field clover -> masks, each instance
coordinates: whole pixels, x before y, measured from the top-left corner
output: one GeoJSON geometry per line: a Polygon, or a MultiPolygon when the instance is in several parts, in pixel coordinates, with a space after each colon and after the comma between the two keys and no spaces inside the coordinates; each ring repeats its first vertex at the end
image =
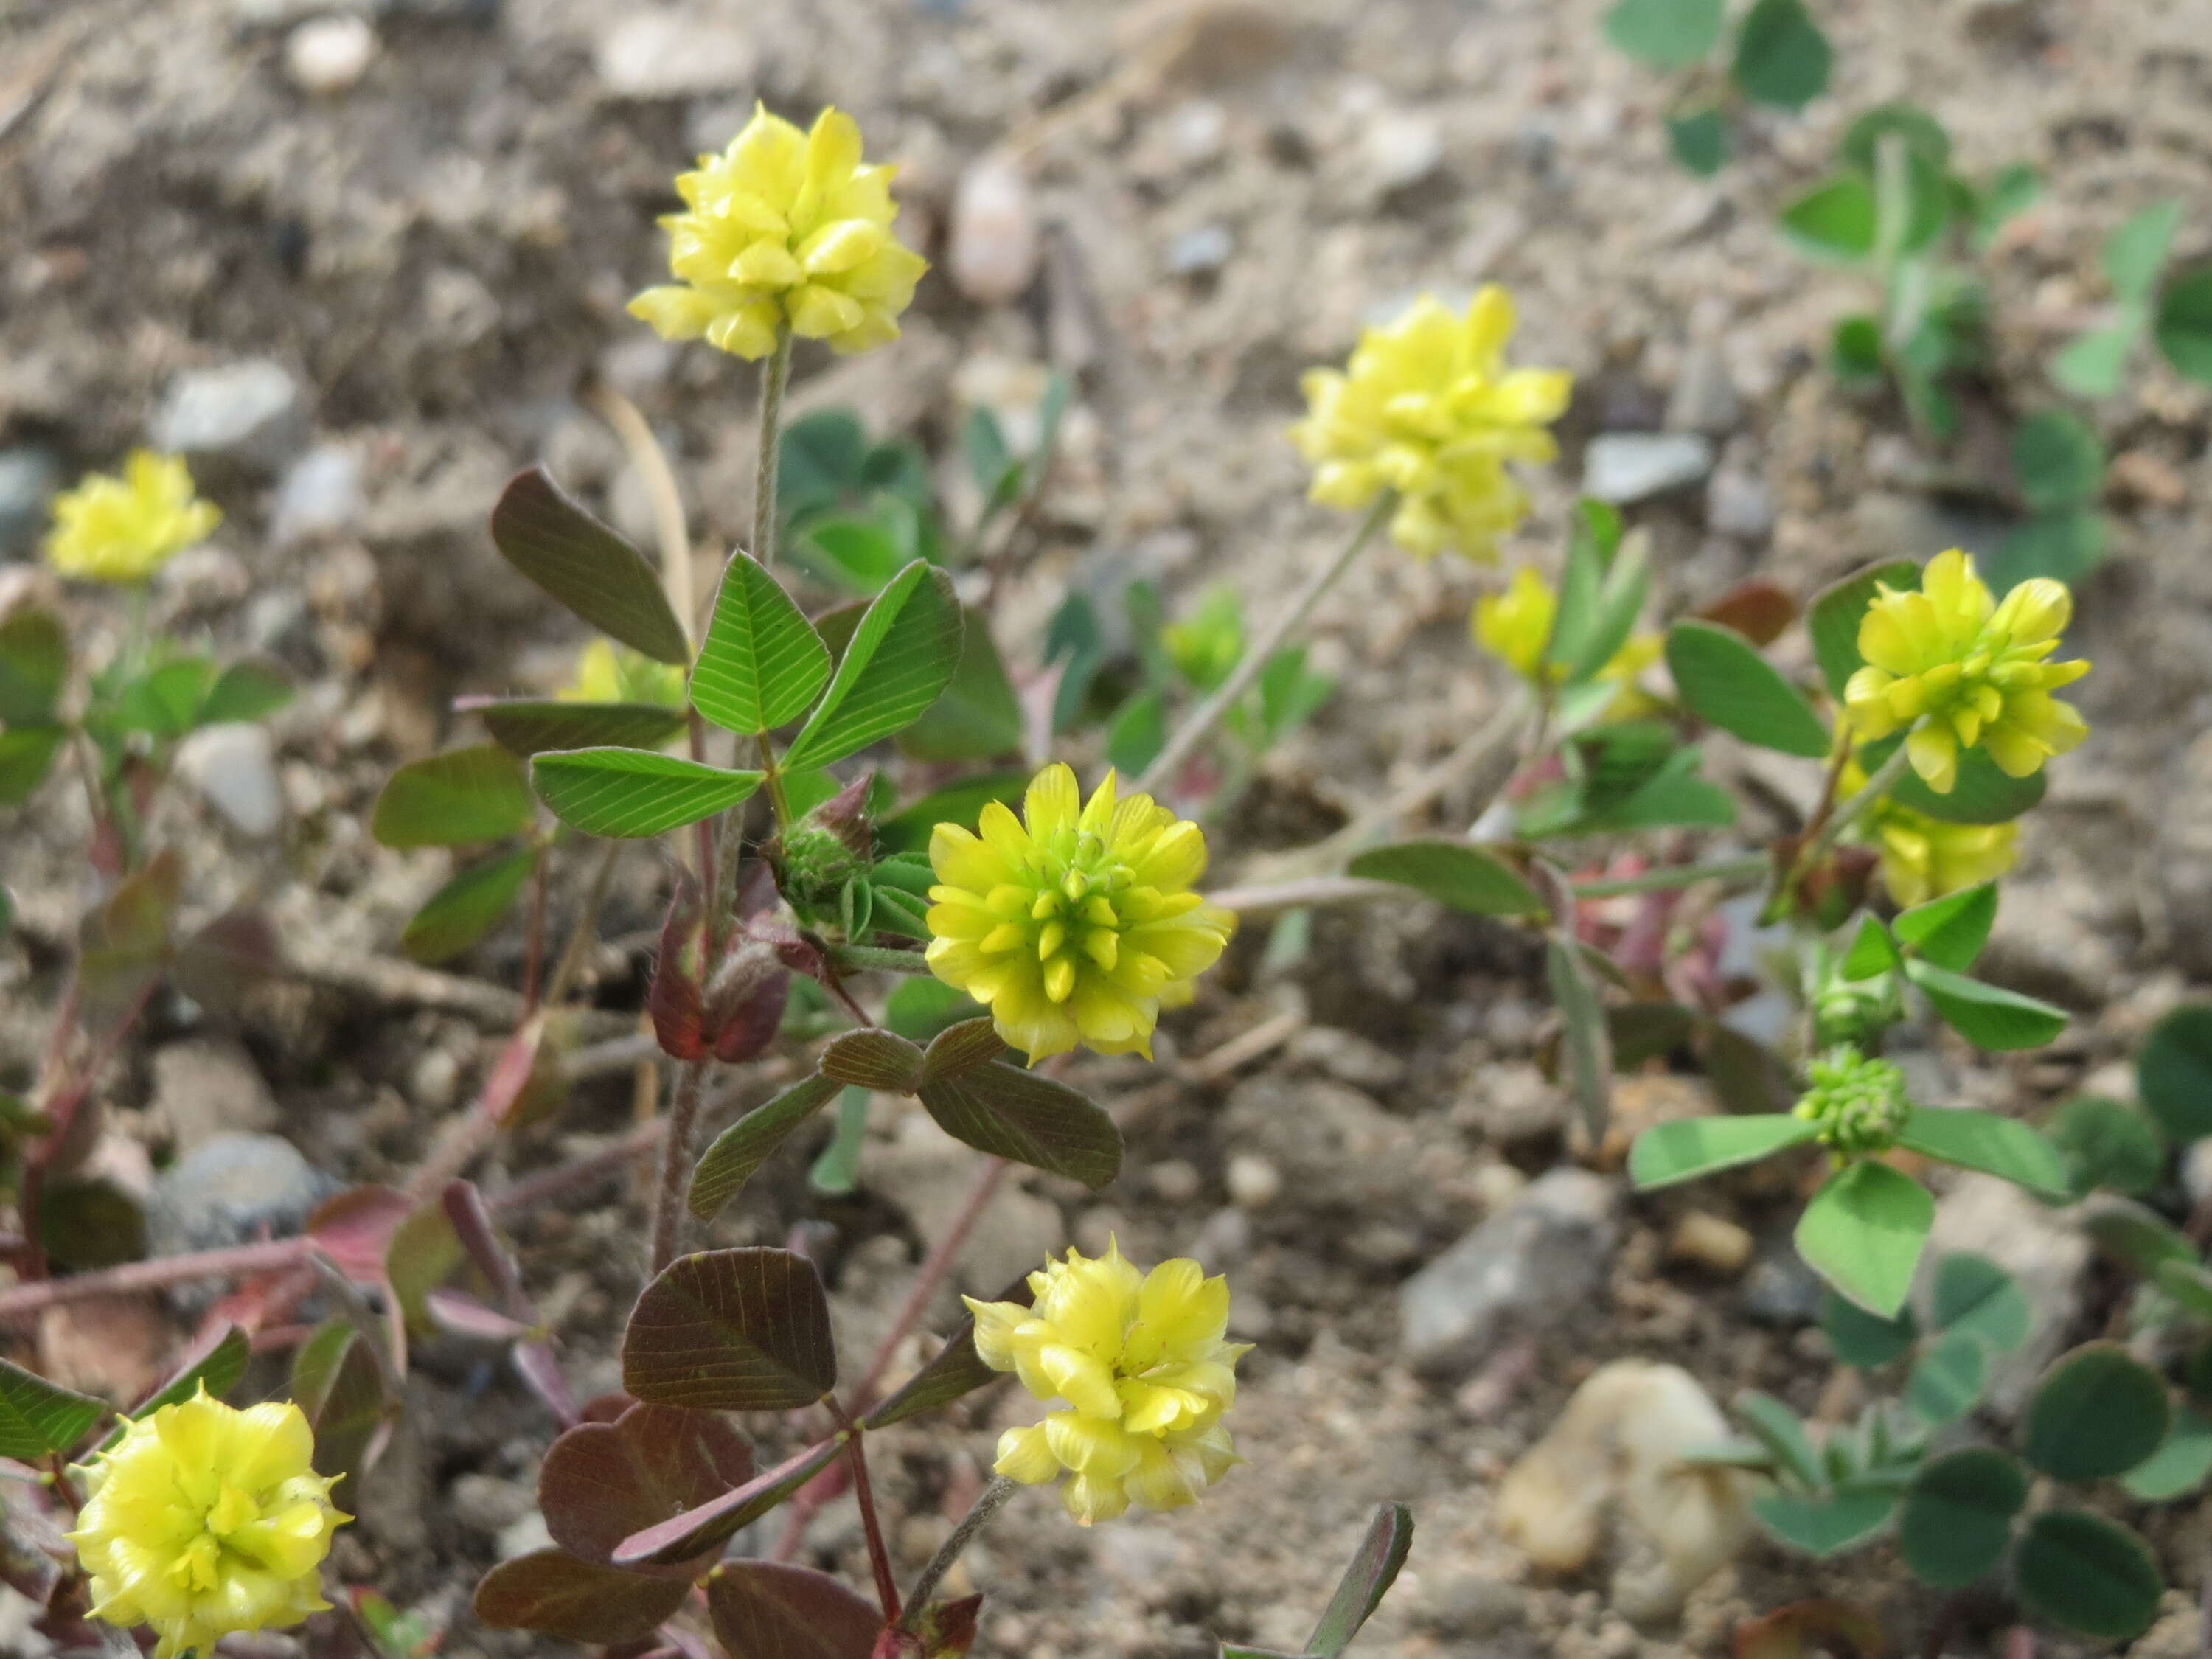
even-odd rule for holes
{"type": "Polygon", "coordinates": [[[757,105],[755,114],[721,154],[701,155],[698,167],[675,180],[686,210],[661,220],[671,236],[670,266],[678,282],[646,289],[628,308],[668,340],[704,337],[718,349],[755,361],[774,353],[785,329],[803,337],[823,340],[841,355],[862,351],[898,338],[897,317],[907,307],[927,262],[896,240],[891,228],[898,210],[888,191],[893,167],[862,164],[862,136],[849,115],[825,108],[807,133],[757,105]]]}
{"type": "Polygon", "coordinates": [[[1806,1089],[1793,1109],[1794,1116],[1814,1126],[1814,1139],[1839,1161],[1881,1153],[1893,1146],[1912,1112],[1902,1070],[1893,1062],[1864,1054],[1850,1045],[1838,1045],[1808,1063],[1806,1089]]]}
{"type": "Polygon", "coordinates": [[[1224,1277],[1206,1278],[1194,1260],[1172,1259],[1140,1275],[1111,1242],[1104,1256],[1087,1259],[1073,1249],[1029,1277],[1035,1305],[970,1300],[977,1353],[993,1370],[1013,1372],[1036,1399],[1066,1403],[1036,1425],[1006,1430],[999,1444],[995,1472],[1024,1484],[1042,1484],[1069,1472],[1061,1496],[1069,1514],[1081,1524],[1114,1518],[1133,1504],[1157,1510],[1185,1506],[1240,1461],[1222,1419],[1235,1395],[1234,1366],[1249,1347],[1224,1340],[1230,1297],[1224,1277]]]}
{"type": "Polygon", "coordinates": [[[328,1605],[320,1595],[319,1569],[336,1528],[348,1520],[328,1499],[333,1481],[314,1473],[313,1431],[297,1404],[273,1401],[241,1412],[209,1396],[204,1386],[197,1396],[129,1423],[121,1439],[89,1467],[90,1495],[70,1537],[91,1577],[92,1615],[119,1626],[146,1625],[158,1635],[157,1659],[172,1659],[193,1649],[205,1656],[229,1633],[293,1626],[328,1605]]]}
{"type": "Polygon", "coordinates": [[[1871,808],[1863,822],[1880,851],[1882,882],[1893,900],[1900,906],[1913,906],[1978,885],[2008,872],[2017,861],[2018,823],[1961,824],[1935,819],[1886,797],[1871,808]]]}
{"type": "Polygon", "coordinates": [[[1399,497],[1389,530],[1396,544],[1424,558],[1449,547],[1480,561],[1494,558],[1496,541],[1526,517],[1529,498],[1505,469],[1507,461],[1549,462],[1557,447],[1546,428],[1565,411],[1573,382],[1565,370],[1506,368],[1503,351],[1515,328],[1515,307],[1504,288],[1482,287],[1462,315],[1424,295],[1395,323],[1366,330],[1344,371],[1314,369],[1303,380],[1310,413],[1292,428],[1292,438],[1315,471],[1309,498],[1325,505],[1358,510],[1390,488],[1399,497]]]}
{"type": "Polygon", "coordinates": [[[141,449],[129,454],[122,475],[89,474],[74,489],[58,495],[53,502],[54,526],[45,544],[46,562],[63,576],[124,585],[143,582],[178,553],[207,538],[222,519],[220,509],[196,496],[193,482],[184,459],[141,449]]]}
{"type": "Polygon", "coordinates": [[[2044,577],[2021,582],[1999,604],[1976,574],[1971,556],[1956,549],[1940,554],[1926,566],[1919,591],[1899,591],[1881,584],[1860,624],[1856,645],[1866,664],[1851,675],[1844,694],[1850,720],[1863,738],[1874,741],[1904,729],[1911,767],[1933,791],[1948,794],[1956,784],[1960,750],[1981,746],[2008,776],[2027,777],[2082,740],[2088,728],[2075,709],[2049,695],[2090,671],[2087,660],[2047,662],[2071,616],[2071,598],[2064,585],[2044,577]]]}
{"type": "MultiPolygon", "coordinates": [[[[1526,680],[1539,685],[1559,684],[1566,678],[1566,665],[1545,661],[1556,623],[1559,601],[1555,591],[1533,567],[1518,568],[1505,591],[1480,598],[1470,617],[1470,630],[1476,642],[1526,680]]],[[[1593,677],[1619,684],[1622,690],[1607,711],[1616,715],[1630,712],[1638,700],[1633,688],[1637,678],[1662,655],[1664,641],[1656,634],[1644,634],[1627,638],[1593,677]]]]}
{"type": "Polygon", "coordinates": [[[935,827],[928,854],[938,883],[929,889],[927,964],[938,977],[989,1007],[1000,1038],[1035,1060],[1085,1044],[1102,1053],[1148,1052],[1161,1004],[1186,1000],[1188,982],[1218,960],[1235,925],[1229,913],[1210,907],[1190,888],[1206,867],[1203,831],[1141,793],[1120,799],[1112,772],[1084,803],[1072,769],[1057,763],[1039,772],[1028,787],[1020,818],[1000,802],[983,807],[978,833],[946,823],[935,827]]]}
{"type": "Polygon", "coordinates": [[[657,663],[642,653],[602,638],[592,640],[578,654],[573,682],[556,693],[556,700],[566,702],[639,703],[671,708],[683,708],[685,699],[685,673],[680,665],[657,663]]]}

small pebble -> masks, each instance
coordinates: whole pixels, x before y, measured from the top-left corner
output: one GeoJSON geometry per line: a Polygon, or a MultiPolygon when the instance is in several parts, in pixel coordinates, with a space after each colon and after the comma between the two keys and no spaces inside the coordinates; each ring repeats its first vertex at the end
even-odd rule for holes
{"type": "Polygon", "coordinates": [[[1155,1194],[1170,1203],[1186,1204],[1196,1198],[1200,1189],[1201,1177],[1196,1168],[1184,1159],[1170,1159],[1153,1164],[1146,1174],[1155,1194]]]}
{"type": "Polygon", "coordinates": [[[971,165],[960,179],[951,212],[947,268],[955,285],[968,299],[984,305],[1006,304],[1027,289],[1036,271],[1041,251],[1039,230],[1029,181],[1019,165],[998,155],[986,155],[971,165]]]}
{"type": "Polygon", "coordinates": [[[1218,270],[1227,263],[1234,250],[1234,238],[1227,227],[1218,222],[1201,225],[1178,234],[1170,240],[1164,257],[1168,270],[1176,275],[1194,275],[1218,270]]]}
{"type": "Polygon", "coordinates": [[[364,18],[349,15],[319,18],[301,23],[289,35],[285,48],[286,70],[293,82],[302,90],[319,96],[334,96],[350,90],[362,77],[378,52],[378,40],[373,27],[364,18]]]}
{"type": "Polygon", "coordinates": [[[1255,1154],[1237,1154],[1229,1160],[1226,1170],[1226,1185],[1231,1201],[1243,1209],[1264,1208],[1280,1194],[1282,1181],[1280,1172],[1272,1161],[1255,1154]]]}
{"type": "Polygon", "coordinates": [[[409,1094],[417,1104],[430,1110],[443,1110],[451,1107],[459,1097],[460,1066],[454,1054],[444,1048],[432,1048],[422,1054],[412,1068],[409,1079],[409,1094]]]}
{"type": "Polygon", "coordinates": [[[1701,1211],[1692,1211],[1684,1215],[1677,1224],[1667,1246],[1669,1259],[1691,1262],[1731,1277],[1741,1273],[1752,1257],[1755,1242],[1748,1231],[1723,1218],[1701,1211]]]}
{"type": "Polygon", "coordinates": [[[1494,1213],[1510,1205],[1528,1185],[1528,1177],[1516,1165],[1497,1160],[1480,1166],[1469,1179],[1474,1200],[1484,1216],[1494,1213]]]}

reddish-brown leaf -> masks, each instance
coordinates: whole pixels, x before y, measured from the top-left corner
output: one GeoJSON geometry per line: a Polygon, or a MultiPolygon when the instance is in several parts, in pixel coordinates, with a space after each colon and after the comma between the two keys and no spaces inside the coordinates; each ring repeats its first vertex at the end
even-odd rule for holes
{"type": "Polygon", "coordinates": [[[608,1563],[623,1540],[744,1486],[755,1474],[750,1448],[742,1434],[717,1413],[641,1404],[632,1407],[615,1424],[585,1423],[563,1433],[547,1452],[538,1484],[539,1505],[554,1540],[583,1559],[608,1563]]]}
{"type": "Polygon", "coordinates": [[[707,1583],[708,1601],[716,1637],[731,1659],[870,1659],[884,1620],[874,1605],[830,1576],[810,1568],[764,1561],[736,1561],[718,1569],[707,1583]]]}
{"type": "Polygon", "coordinates": [[[1695,617],[1731,628],[1762,649],[1778,638],[1796,618],[1798,611],[1793,597],[1773,582],[1754,578],[1743,581],[1692,613],[1695,617]]]}
{"type": "Polygon", "coordinates": [[[958,1023],[940,1032],[929,1044],[923,1060],[922,1081],[927,1083],[957,1075],[1003,1054],[1006,1046],[997,1033],[994,1021],[987,1016],[958,1023]]]}
{"type": "Polygon", "coordinates": [[[651,1632],[680,1608],[690,1588],[684,1579],[648,1577],[580,1559],[556,1547],[532,1552],[495,1566],[478,1584],[473,1603],[476,1615],[489,1626],[530,1630],[588,1644],[631,1641],[651,1632]]]}
{"type": "Polygon", "coordinates": [[[819,1063],[821,1073],[842,1085],[904,1094],[913,1093],[923,1077],[923,1051],[912,1042],[889,1031],[873,1028],[846,1032],[825,1048],[819,1063]]]}
{"type": "Polygon", "coordinates": [[[1003,1061],[989,1060],[920,1086],[918,1092],[924,1108],[949,1135],[978,1150],[1073,1179],[1095,1189],[1110,1182],[1119,1174],[1122,1149],[1120,1133],[1104,1111],[1076,1090],[1003,1061]]]}
{"type": "Polygon", "coordinates": [[[840,1435],[814,1444],[734,1490],[695,1509],[625,1538],[612,1553],[617,1565],[636,1568],[686,1563],[724,1542],[738,1530],[786,1501],[840,1455],[845,1437],[840,1435]]]}
{"type": "Polygon", "coordinates": [[[383,1282],[386,1256],[394,1231],[414,1208],[406,1196],[388,1187],[365,1184],[340,1192],[319,1206],[309,1217],[304,1231],[318,1248],[356,1284],[373,1285],[383,1282]]]}
{"type": "Polygon", "coordinates": [[[647,1403],[724,1410],[787,1410],[813,1403],[834,1386],[837,1373],[826,1297],[814,1264],[789,1251],[749,1247],[699,1253],[681,1258],[647,1286],[631,1316],[623,1343],[623,1386],[647,1403]]]}
{"type": "Polygon", "coordinates": [[[679,868],[662,929],[654,973],[647,1003],[657,1039],[663,1051],[678,1059],[697,1060],[706,1053],[702,990],[698,975],[696,945],[704,910],[698,884],[688,871],[679,868]]]}

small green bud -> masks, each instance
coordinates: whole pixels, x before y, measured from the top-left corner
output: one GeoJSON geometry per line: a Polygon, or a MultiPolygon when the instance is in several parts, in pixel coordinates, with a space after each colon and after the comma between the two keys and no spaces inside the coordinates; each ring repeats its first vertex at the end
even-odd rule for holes
{"type": "Polygon", "coordinates": [[[823,925],[838,917],[842,896],[850,880],[866,875],[871,865],[835,831],[805,822],[786,835],[775,856],[779,889],[794,910],[811,923],[823,925]]]}
{"type": "Polygon", "coordinates": [[[1808,1066],[1808,1085],[1793,1109],[1795,1116],[1817,1125],[1819,1141],[1840,1159],[1875,1156],[1893,1146],[1912,1109],[1901,1069],[1892,1062],[1863,1054],[1857,1048],[1845,1042],[1832,1048],[1808,1066]]]}

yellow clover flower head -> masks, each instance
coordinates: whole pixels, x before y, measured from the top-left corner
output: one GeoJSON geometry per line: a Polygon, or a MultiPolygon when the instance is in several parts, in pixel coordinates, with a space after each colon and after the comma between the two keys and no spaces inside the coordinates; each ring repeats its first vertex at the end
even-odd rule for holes
{"type": "Polygon", "coordinates": [[[204,1656],[226,1634],[294,1626],[328,1605],[320,1595],[320,1569],[336,1527],[349,1520],[328,1499],[333,1481],[314,1474],[313,1432],[296,1403],[272,1401],[240,1412],[208,1395],[204,1384],[196,1397],[128,1422],[125,1435],[86,1472],[90,1495],[70,1537],[90,1579],[93,1615],[117,1626],[148,1626],[159,1636],[156,1659],[171,1659],[195,1648],[204,1656]]]}
{"type": "Polygon", "coordinates": [[[719,349],[753,361],[771,354],[784,325],[803,337],[823,340],[842,355],[862,351],[898,338],[897,316],[907,307],[927,262],[896,240],[890,229],[898,211],[889,193],[892,167],[862,165],[862,136],[849,115],[826,107],[806,133],[757,105],[751,118],[721,154],[701,155],[698,167],[675,180],[686,210],[660,221],[671,235],[670,265],[677,283],[647,289],[628,308],[667,340],[704,338],[719,349]]]}
{"type": "Polygon", "coordinates": [[[220,509],[197,497],[190,471],[182,458],[141,450],[130,453],[121,475],[88,474],[76,489],[57,496],[52,505],[54,526],[44,546],[46,562],[63,576],[118,584],[144,581],[178,553],[207,538],[222,519],[220,509]]]}
{"type": "Polygon", "coordinates": [[[999,1443],[995,1472],[1026,1484],[1043,1484],[1068,1471],[1061,1499],[1079,1524],[1115,1518],[1134,1504],[1157,1510],[1181,1508],[1240,1462],[1222,1419],[1235,1395],[1234,1366],[1249,1347],[1224,1340],[1230,1297],[1224,1277],[1206,1278],[1196,1261],[1175,1258],[1142,1274],[1110,1243],[1103,1257],[1087,1259],[1073,1249],[1029,1277],[1035,1304],[966,1301],[974,1316],[976,1352],[994,1370],[1013,1372],[1036,1399],[1062,1403],[1037,1425],[1007,1430],[999,1443]]]}
{"type": "Polygon", "coordinates": [[[1111,771],[1085,804],[1070,767],[1056,763],[1040,772],[1028,787],[1021,818],[1000,802],[984,806],[977,834],[948,823],[935,826],[928,852],[938,882],[929,891],[927,963],[938,977],[989,1006],[1001,1039],[1036,1060],[1085,1044],[1102,1053],[1149,1052],[1159,1007],[1187,998],[1188,982],[1219,958],[1235,921],[1191,890],[1207,858],[1202,830],[1142,793],[1121,799],[1111,771]]]}
{"type": "Polygon", "coordinates": [[[685,672],[682,665],[662,664],[602,637],[590,641],[579,653],[573,682],[556,693],[556,700],[567,702],[643,703],[679,708],[684,702],[685,672]]]}
{"type": "MultiPolygon", "coordinates": [[[[2018,822],[1987,825],[1956,823],[1936,819],[1884,796],[1861,820],[1879,853],[1883,884],[1895,903],[1908,908],[2007,874],[2017,862],[2018,822]]],[[[1864,787],[1864,771],[1855,765],[1845,768],[1839,787],[1847,794],[1864,787]]]]}
{"type": "MultiPolygon", "coordinates": [[[[1556,622],[1557,598],[1552,587],[1533,567],[1518,568],[1506,590],[1479,598],[1469,623],[1476,642],[1528,682],[1540,685],[1561,677],[1558,665],[1547,665],[1543,660],[1556,622]]],[[[1597,678],[1617,684],[1621,690],[1603,712],[1607,718],[1625,718],[1640,711],[1646,700],[1635,690],[1634,683],[1662,653],[1663,641],[1658,635],[1645,633],[1628,638],[1598,672],[1597,678]]]]}
{"type": "Polygon", "coordinates": [[[1858,651],[1866,662],[1845,684],[1844,702],[1850,721],[1864,739],[1879,739],[1903,728],[1912,769],[1939,794],[1954,789],[1960,750],[1981,746],[2006,774],[2025,778],[2040,769],[2048,757],[2070,750],[2086,737],[2088,727],[2074,708],[2049,695],[2090,671],[2087,660],[2047,662],[2071,616],[2071,594],[2058,581],[2039,577],[2018,584],[1999,604],[1976,574],[1971,556],[1954,548],[1937,556],[1925,568],[1919,591],[1897,591],[1881,584],[1859,628],[1858,651]]]}
{"type": "Polygon", "coordinates": [[[1494,284],[1481,288],[1462,316],[1425,294],[1395,324],[1365,330],[1344,372],[1315,368],[1303,378],[1310,413],[1292,428],[1292,439],[1315,471],[1309,498],[1322,504],[1357,510],[1367,507],[1387,487],[1399,493],[1389,530],[1396,544],[1424,558],[1449,547],[1480,561],[1495,557],[1495,542],[1527,516],[1529,498],[1505,469],[1507,461],[1549,462],[1557,447],[1547,428],[1566,408],[1573,380],[1565,370],[1506,368],[1503,355],[1516,319],[1507,290],[1494,284]]]}

